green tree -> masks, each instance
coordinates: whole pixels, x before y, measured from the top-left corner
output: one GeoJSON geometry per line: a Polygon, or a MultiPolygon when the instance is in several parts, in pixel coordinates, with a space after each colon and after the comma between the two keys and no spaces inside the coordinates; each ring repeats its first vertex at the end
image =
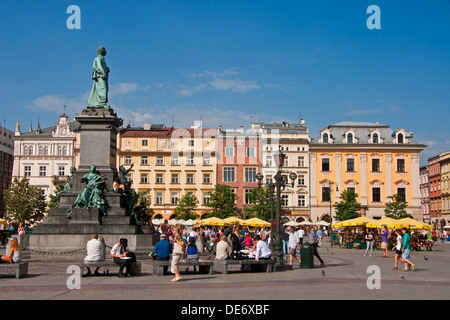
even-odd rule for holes
{"type": "MultiPolygon", "coordinates": [[[[266,221],[270,221],[271,217],[271,213],[272,207],[270,199],[271,195],[268,187],[257,187],[259,188],[254,188],[248,196],[250,201],[251,205],[245,207],[244,210],[245,214],[250,218],[256,217],[266,221]]],[[[274,206],[273,210],[275,210],[275,200],[273,200],[273,206],[274,206]]]]}
{"type": "Polygon", "coordinates": [[[216,184],[214,190],[210,192],[210,202],[206,206],[213,209],[210,213],[208,213],[207,217],[217,217],[223,219],[232,216],[238,212],[235,203],[236,199],[236,195],[234,194],[229,186],[220,184],[216,184]]]}
{"type": "Polygon", "coordinates": [[[38,218],[43,216],[47,206],[45,200],[44,192],[38,187],[30,185],[28,179],[24,177],[20,180],[15,177],[10,187],[7,191],[5,196],[6,210],[5,219],[12,224],[18,224],[22,223],[25,225],[30,225],[38,218]]]}
{"type": "Polygon", "coordinates": [[[358,195],[351,191],[346,190],[341,193],[340,197],[341,201],[333,205],[335,206],[336,212],[336,218],[338,221],[342,221],[359,217],[360,216],[359,212],[361,208],[361,204],[357,202],[358,195]]]}
{"type": "Polygon", "coordinates": [[[199,202],[197,198],[194,194],[190,193],[188,193],[182,197],[181,198],[179,202],[179,205],[174,211],[176,219],[182,219],[187,220],[191,219],[194,220],[198,218],[195,212],[195,210],[198,206],[199,202]]]}
{"type": "Polygon", "coordinates": [[[384,211],[386,216],[387,217],[395,219],[409,218],[413,218],[412,215],[411,215],[406,212],[407,202],[405,202],[403,197],[399,194],[395,194],[392,196],[387,197],[392,201],[386,203],[386,207],[384,211]]]}
{"type": "Polygon", "coordinates": [[[48,203],[47,204],[48,209],[54,208],[58,206],[58,193],[63,191],[64,190],[64,186],[63,185],[59,185],[55,187],[55,189],[54,194],[50,194],[49,197],[50,199],[48,203]]]}

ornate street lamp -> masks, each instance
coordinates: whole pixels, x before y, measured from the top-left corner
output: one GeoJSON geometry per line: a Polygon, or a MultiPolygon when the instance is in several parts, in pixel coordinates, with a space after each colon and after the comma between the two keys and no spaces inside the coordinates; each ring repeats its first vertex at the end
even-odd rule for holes
{"type": "MultiPolygon", "coordinates": [[[[276,216],[275,220],[276,226],[276,232],[273,227],[274,220],[273,217],[273,210],[271,211],[272,215],[272,228],[271,230],[273,242],[272,240],[272,259],[274,260],[274,264],[275,270],[279,270],[292,267],[288,265],[284,265],[284,259],[283,261],[284,254],[282,250],[281,229],[281,191],[283,187],[283,190],[288,182],[288,176],[282,174],[282,169],[285,159],[286,155],[279,149],[274,155],[275,161],[277,168],[277,172],[275,176],[274,175],[275,184],[270,182],[269,187],[271,194],[276,193],[276,216]]],[[[295,181],[297,178],[297,174],[293,172],[289,173],[289,177],[292,181],[292,187],[294,187],[295,181]]],[[[260,185],[263,178],[263,174],[259,173],[256,176],[258,180],[260,185]]]]}
{"type": "MultiPolygon", "coordinates": [[[[330,246],[331,248],[333,244],[332,239],[332,235],[331,231],[333,218],[332,217],[332,187],[334,183],[330,181],[330,215],[330,221],[329,232],[330,242],[330,246]]],[[[336,185],[336,190],[334,191],[338,192],[339,190],[337,184],[336,185]]]]}

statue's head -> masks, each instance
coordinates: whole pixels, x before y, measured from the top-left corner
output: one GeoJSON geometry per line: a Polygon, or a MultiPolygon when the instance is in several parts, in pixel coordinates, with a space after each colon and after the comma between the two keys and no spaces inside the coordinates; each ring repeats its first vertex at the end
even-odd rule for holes
{"type": "Polygon", "coordinates": [[[101,46],[97,49],[97,53],[102,55],[105,56],[107,52],[106,51],[105,47],[101,46]]]}
{"type": "Polygon", "coordinates": [[[96,166],[95,165],[91,165],[90,168],[91,172],[95,172],[96,170],[96,166]]]}

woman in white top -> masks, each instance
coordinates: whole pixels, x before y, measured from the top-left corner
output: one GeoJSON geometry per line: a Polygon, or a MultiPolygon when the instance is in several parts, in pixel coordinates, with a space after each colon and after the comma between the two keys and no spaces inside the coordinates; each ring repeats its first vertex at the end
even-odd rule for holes
{"type": "Polygon", "coordinates": [[[399,259],[402,254],[402,240],[401,231],[399,230],[395,230],[396,235],[396,245],[393,249],[393,252],[395,249],[394,266],[392,269],[393,270],[398,270],[398,263],[399,259]]]}
{"type": "Polygon", "coordinates": [[[21,260],[21,253],[19,244],[17,239],[13,238],[12,237],[9,243],[9,253],[8,255],[0,256],[0,262],[13,263],[19,263],[21,260]]]}

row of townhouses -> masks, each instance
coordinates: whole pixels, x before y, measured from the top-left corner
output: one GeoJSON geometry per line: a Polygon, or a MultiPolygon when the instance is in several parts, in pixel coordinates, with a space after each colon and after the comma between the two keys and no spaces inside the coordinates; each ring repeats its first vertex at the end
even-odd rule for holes
{"type": "MultiPolygon", "coordinates": [[[[236,205],[241,210],[250,203],[249,195],[253,188],[271,183],[277,171],[275,153],[280,149],[286,156],[282,171],[287,175],[295,172],[296,179],[282,190],[281,198],[285,209],[285,218],[297,221],[310,220],[314,222],[322,220],[329,221],[331,212],[334,216],[333,203],[340,201],[340,194],[345,190],[350,190],[358,194],[358,200],[362,207],[361,214],[373,218],[383,218],[386,203],[390,201],[389,196],[400,193],[408,204],[407,211],[417,219],[432,222],[441,216],[443,221],[450,219],[448,184],[449,180],[449,159],[444,165],[444,155],[439,155],[439,169],[435,169],[433,161],[425,168],[429,174],[429,195],[426,201],[422,188],[424,183],[420,164],[420,152],[425,149],[425,145],[414,142],[413,133],[400,128],[392,131],[386,124],[362,122],[341,122],[324,128],[317,139],[311,138],[304,121],[300,119],[299,123],[251,123],[250,129],[202,128],[201,122],[196,123],[190,128],[176,128],[158,124],[147,124],[138,128],[127,126],[118,132],[118,152],[117,167],[122,165],[129,170],[128,176],[136,192],[146,192],[156,218],[171,218],[181,198],[188,193],[194,194],[199,201],[197,213],[201,219],[209,210],[210,194],[216,184],[228,184],[237,197],[236,205]],[[441,172],[445,173],[440,180],[444,185],[435,187],[434,172],[441,177],[441,172]],[[439,202],[433,192],[436,188],[440,189],[439,202]],[[429,210],[423,209],[429,203],[429,210]]],[[[31,184],[40,186],[47,196],[53,193],[56,185],[65,183],[72,166],[77,167],[79,162],[79,127],[65,115],[61,115],[55,127],[30,129],[22,133],[18,122],[14,134],[14,156],[13,177],[29,177],[31,184]]]]}

